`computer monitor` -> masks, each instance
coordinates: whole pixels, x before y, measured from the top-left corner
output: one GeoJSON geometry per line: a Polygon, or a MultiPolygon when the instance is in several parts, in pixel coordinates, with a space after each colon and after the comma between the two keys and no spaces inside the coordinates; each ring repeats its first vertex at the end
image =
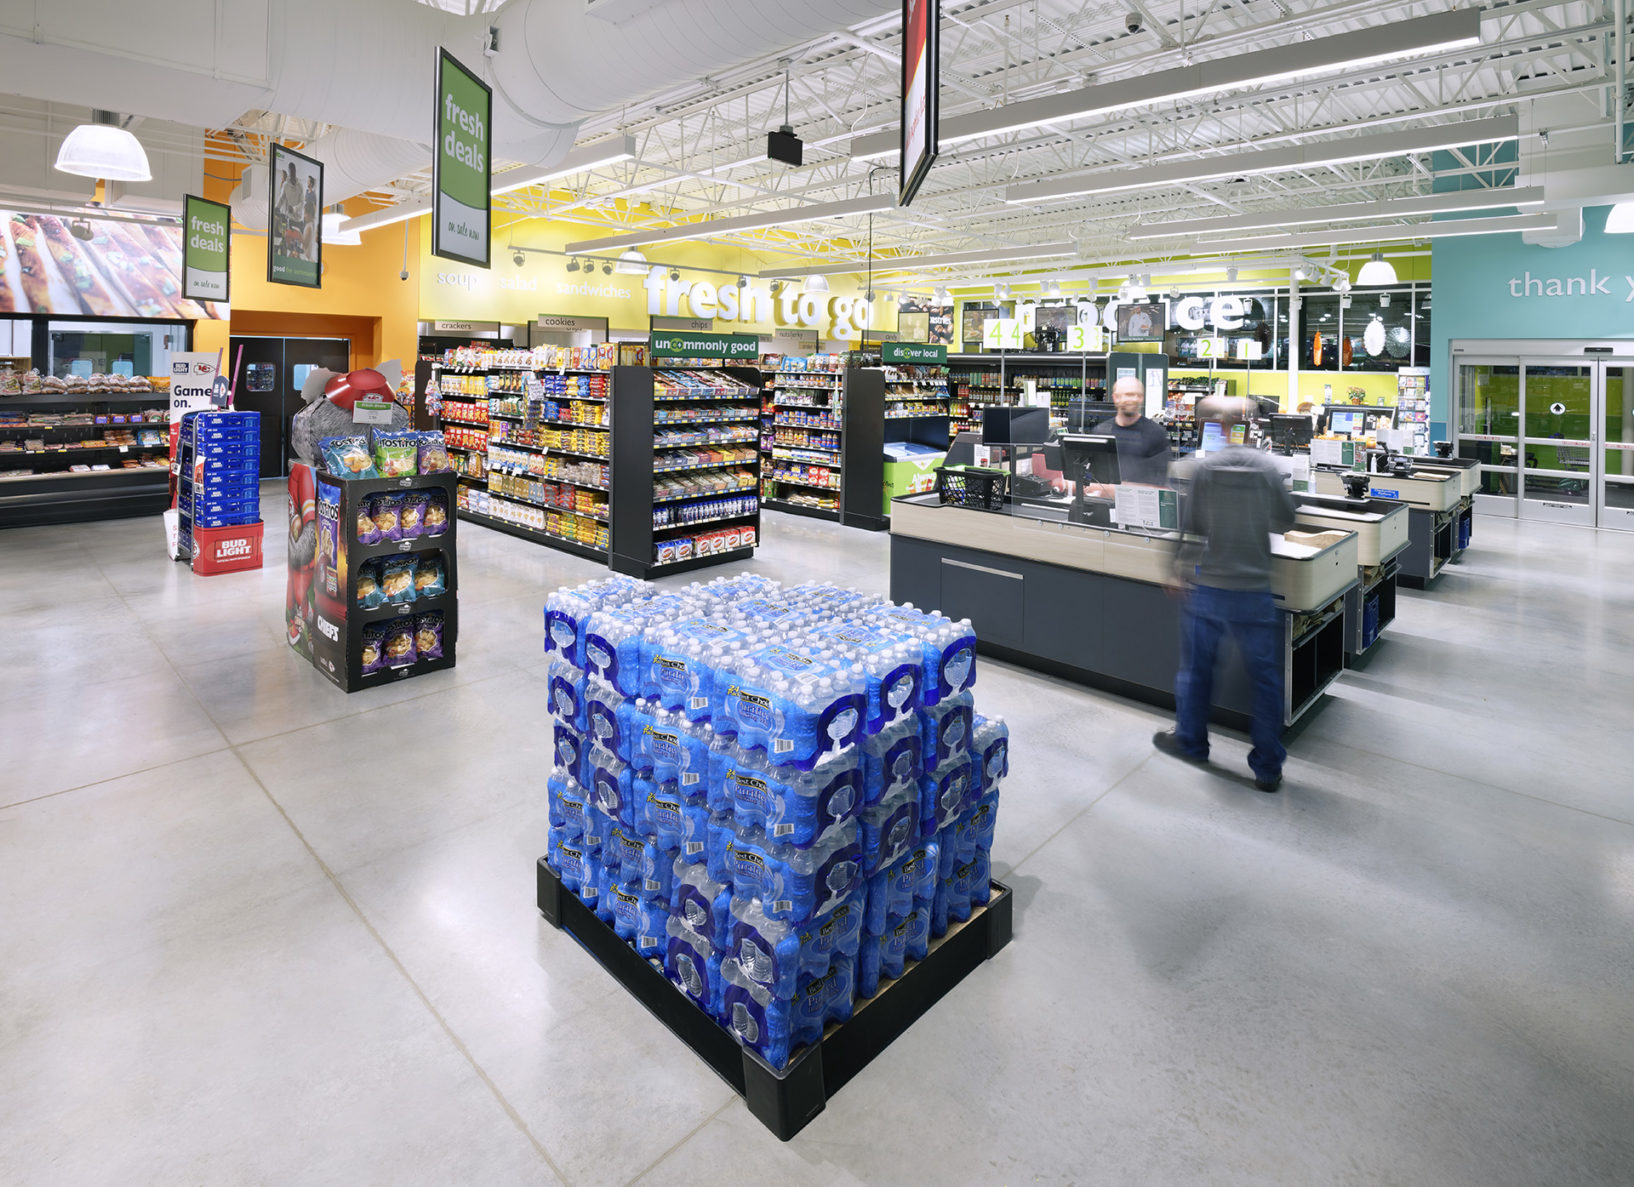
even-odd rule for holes
{"type": "Polygon", "coordinates": [[[981,443],[981,435],[972,431],[963,431],[958,433],[951,444],[944,464],[949,467],[964,466],[973,466],[975,462],[974,448],[981,443]]]}
{"type": "Polygon", "coordinates": [[[1059,438],[1062,476],[1069,482],[1115,485],[1121,482],[1117,439],[1109,435],[1091,435],[1067,434],[1059,438]]]}
{"type": "Polygon", "coordinates": [[[1266,427],[1268,436],[1274,445],[1289,448],[1309,447],[1312,439],[1313,427],[1311,419],[1307,415],[1275,413],[1268,417],[1266,427]]]}
{"type": "Polygon", "coordinates": [[[1364,409],[1357,407],[1328,408],[1327,419],[1329,432],[1341,435],[1350,435],[1364,430],[1364,409]]]}
{"type": "Polygon", "coordinates": [[[1224,427],[1219,421],[1204,421],[1201,425],[1200,444],[1199,448],[1201,453],[1212,453],[1224,448],[1230,443],[1224,427]]]}
{"type": "Polygon", "coordinates": [[[1390,407],[1355,405],[1326,405],[1327,431],[1340,435],[1363,434],[1381,428],[1394,428],[1396,424],[1396,409],[1390,407]]]}
{"type": "Polygon", "coordinates": [[[992,407],[983,409],[982,444],[987,445],[1042,445],[1048,441],[1050,432],[1049,409],[1042,407],[992,407]]]}
{"type": "Polygon", "coordinates": [[[1116,406],[1109,401],[1075,398],[1068,401],[1065,429],[1070,433],[1092,433],[1096,426],[1116,414],[1116,406]]]}

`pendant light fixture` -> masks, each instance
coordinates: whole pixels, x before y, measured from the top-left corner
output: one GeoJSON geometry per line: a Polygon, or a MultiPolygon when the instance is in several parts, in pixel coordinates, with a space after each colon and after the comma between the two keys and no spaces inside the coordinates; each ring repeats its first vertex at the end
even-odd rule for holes
{"type": "Polygon", "coordinates": [[[55,163],[56,170],[79,176],[127,182],[144,182],[152,180],[148,158],[138,139],[123,126],[122,117],[112,111],[92,110],[92,122],[75,127],[62,142],[55,163]]]}
{"type": "Polygon", "coordinates": [[[1382,252],[1375,251],[1370,260],[1363,265],[1358,274],[1356,283],[1363,286],[1391,285],[1397,283],[1398,279],[1394,266],[1383,258],[1382,252]]]}
{"type": "Polygon", "coordinates": [[[1625,201],[1614,204],[1609,211],[1605,227],[1605,234],[1634,234],[1634,202],[1625,201]]]}
{"type": "Polygon", "coordinates": [[[830,286],[826,276],[814,275],[807,278],[804,285],[805,292],[830,292],[830,286]]]}
{"type": "Polygon", "coordinates": [[[633,248],[625,250],[621,253],[615,270],[620,274],[645,276],[648,271],[648,264],[645,256],[638,250],[633,248]]]}

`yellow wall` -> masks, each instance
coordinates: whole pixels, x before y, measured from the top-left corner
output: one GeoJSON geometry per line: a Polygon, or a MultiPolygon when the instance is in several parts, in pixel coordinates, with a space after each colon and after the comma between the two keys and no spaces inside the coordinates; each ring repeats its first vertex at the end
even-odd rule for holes
{"type": "MultiPolygon", "coordinates": [[[[1350,388],[1362,388],[1365,402],[1395,405],[1397,394],[1397,379],[1393,373],[1354,373],[1323,371],[1300,371],[1298,378],[1298,399],[1290,403],[1288,396],[1289,373],[1285,370],[1217,370],[1211,377],[1232,381],[1232,394],[1274,397],[1280,401],[1284,411],[1293,411],[1300,402],[1308,401],[1318,405],[1327,402],[1348,404],[1350,388]],[[1332,385],[1331,398],[1324,395],[1324,385],[1332,385]]],[[[1207,369],[1173,368],[1170,375],[1176,379],[1211,378],[1207,369]]]]}

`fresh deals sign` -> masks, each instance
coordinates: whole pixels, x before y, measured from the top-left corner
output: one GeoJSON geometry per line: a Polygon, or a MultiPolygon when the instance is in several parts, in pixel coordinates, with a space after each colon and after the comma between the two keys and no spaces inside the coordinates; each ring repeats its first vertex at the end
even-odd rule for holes
{"type": "Polygon", "coordinates": [[[228,302],[229,298],[230,210],[229,206],[187,194],[184,201],[183,269],[182,295],[191,300],[228,302]]]}
{"type": "Polygon", "coordinates": [[[663,268],[651,267],[643,284],[648,296],[649,316],[681,316],[684,303],[690,316],[748,323],[770,323],[826,331],[826,336],[845,342],[859,337],[872,323],[872,307],[864,297],[832,296],[811,292],[798,292],[786,284],[777,295],[766,286],[729,284],[717,285],[708,281],[670,281],[663,268]]]}
{"type": "Polygon", "coordinates": [[[439,48],[437,76],[436,149],[434,156],[434,199],[432,225],[432,251],[434,255],[487,268],[490,262],[491,89],[446,51],[439,48]]]}

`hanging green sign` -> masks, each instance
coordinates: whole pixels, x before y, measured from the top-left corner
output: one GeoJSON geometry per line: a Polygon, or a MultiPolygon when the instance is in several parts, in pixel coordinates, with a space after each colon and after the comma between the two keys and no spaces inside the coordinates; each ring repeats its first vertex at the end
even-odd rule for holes
{"type": "Polygon", "coordinates": [[[436,150],[434,154],[434,198],[432,232],[432,253],[437,256],[486,268],[490,265],[491,183],[491,89],[445,50],[439,49],[436,85],[436,150]]]}
{"type": "Polygon", "coordinates": [[[947,357],[947,345],[935,345],[901,342],[884,342],[882,346],[882,363],[894,364],[945,365],[947,357]]]}
{"type": "Polygon", "coordinates": [[[230,206],[187,194],[184,199],[184,218],[182,296],[190,300],[227,302],[229,298],[230,213],[230,206]]]}
{"type": "Polygon", "coordinates": [[[758,359],[760,351],[759,336],[752,334],[717,334],[663,332],[651,334],[648,354],[653,358],[691,358],[758,359]]]}

